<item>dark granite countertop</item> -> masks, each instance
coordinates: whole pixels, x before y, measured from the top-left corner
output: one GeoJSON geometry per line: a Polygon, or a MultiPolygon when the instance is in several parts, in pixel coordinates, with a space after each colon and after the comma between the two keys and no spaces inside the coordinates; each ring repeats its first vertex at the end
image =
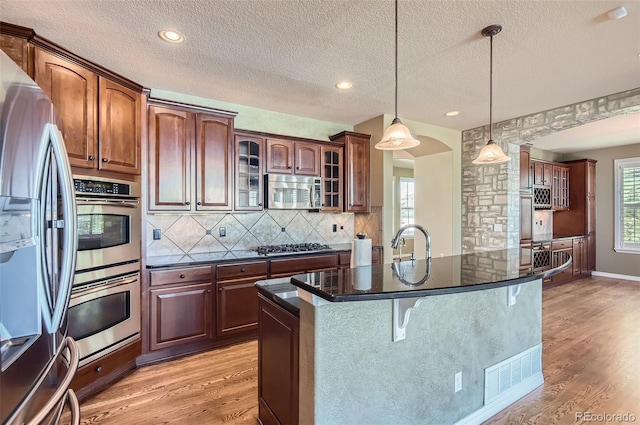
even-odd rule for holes
{"type": "Polygon", "coordinates": [[[566,269],[571,263],[571,256],[567,255],[559,260],[562,265],[544,272],[521,276],[519,268],[519,249],[508,249],[496,251],[481,252],[448,257],[433,258],[429,261],[425,260],[405,261],[396,263],[327,271],[296,275],[291,278],[291,284],[329,301],[336,302],[402,298],[449,294],[495,288],[528,282],[536,279],[549,277],[566,269]]]}
{"type": "Polygon", "coordinates": [[[299,318],[300,300],[298,293],[298,288],[290,283],[290,278],[277,278],[275,279],[264,280],[256,282],[256,287],[259,293],[282,307],[299,318]]]}

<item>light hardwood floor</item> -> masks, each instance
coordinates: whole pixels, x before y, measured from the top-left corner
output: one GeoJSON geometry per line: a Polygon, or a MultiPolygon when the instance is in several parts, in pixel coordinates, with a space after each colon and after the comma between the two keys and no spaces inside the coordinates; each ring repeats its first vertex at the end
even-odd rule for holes
{"type": "MultiPolygon", "coordinates": [[[[635,415],[635,423],[640,423],[640,282],[593,277],[546,289],[543,293],[543,368],[545,381],[543,385],[492,418],[486,424],[565,424],[582,423],[575,418],[578,412],[601,414],[631,413],[635,415]]],[[[129,425],[184,424],[257,424],[257,345],[254,341],[139,369],[81,405],[82,424],[129,425]]]]}

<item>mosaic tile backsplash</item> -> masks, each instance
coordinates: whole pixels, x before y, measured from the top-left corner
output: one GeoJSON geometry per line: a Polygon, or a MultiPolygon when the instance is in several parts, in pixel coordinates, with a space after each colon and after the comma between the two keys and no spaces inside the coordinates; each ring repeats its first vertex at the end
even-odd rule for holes
{"type": "Polygon", "coordinates": [[[354,214],[335,214],[290,210],[271,210],[257,213],[215,213],[203,215],[173,214],[148,214],[146,222],[147,265],[156,265],[202,261],[212,261],[221,259],[255,257],[257,247],[263,245],[271,245],[305,243],[338,244],[351,243],[354,237],[354,214]],[[154,229],[160,229],[161,239],[153,240],[154,229]],[[226,236],[220,236],[220,228],[224,228],[226,236]],[[337,230],[333,232],[334,224],[337,230]]]}

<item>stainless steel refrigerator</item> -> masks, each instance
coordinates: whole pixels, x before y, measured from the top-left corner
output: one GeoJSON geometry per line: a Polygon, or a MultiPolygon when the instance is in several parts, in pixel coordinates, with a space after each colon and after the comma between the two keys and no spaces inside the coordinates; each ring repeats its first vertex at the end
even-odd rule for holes
{"type": "Polygon", "coordinates": [[[66,152],[52,103],[42,90],[10,59],[0,50],[0,353],[0,420],[2,424],[56,424],[65,405],[70,406],[72,423],[79,423],[79,408],[74,393],[68,388],[78,366],[78,351],[74,341],[67,334],[67,311],[75,265],[77,241],[76,230],[76,211],[72,178],[66,152]]]}

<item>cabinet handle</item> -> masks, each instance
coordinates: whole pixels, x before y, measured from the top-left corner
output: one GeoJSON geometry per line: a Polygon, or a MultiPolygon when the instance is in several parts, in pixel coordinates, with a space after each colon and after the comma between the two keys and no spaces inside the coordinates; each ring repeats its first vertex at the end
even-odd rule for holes
{"type": "Polygon", "coordinates": [[[95,160],[95,156],[93,155],[89,155],[88,160],[92,161],[95,160]]]}
{"type": "Polygon", "coordinates": [[[95,372],[100,373],[102,370],[102,366],[100,366],[102,365],[98,366],[95,368],[95,372]]]}
{"type": "Polygon", "coordinates": [[[185,205],[189,206],[190,204],[190,202],[188,201],[184,203],[186,204],[185,205]]]}
{"type": "Polygon", "coordinates": [[[184,273],[183,275],[182,273],[179,277],[182,279],[186,278],[185,277],[184,273]]]}
{"type": "Polygon", "coordinates": [[[106,163],[110,161],[109,160],[108,158],[102,158],[102,162],[106,163]]]}
{"type": "Polygon", "coordinates": [[[201,205],[203,204],[199,201],[198,200],[197,205],[201,205]]]}

